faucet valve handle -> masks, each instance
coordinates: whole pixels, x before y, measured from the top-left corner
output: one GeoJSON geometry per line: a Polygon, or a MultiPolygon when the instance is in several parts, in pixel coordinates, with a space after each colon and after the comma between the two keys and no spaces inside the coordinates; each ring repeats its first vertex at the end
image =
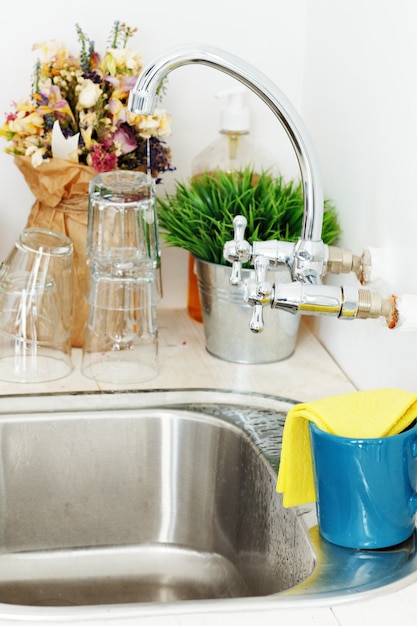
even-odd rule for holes
{"type": "Polygon", "coordinates": [[[251,320],[249,326],[251,331],[257,334],[263,331],[264,327],[263,312],[263,307],[259,304],[254,305],[251,320]]]}
{"type": "Polygon", "coordinates": [[[232,263],[232,270],[230,278],[230,284],[234,286],[239,286],[242,282],[242,264],[250,260],[252,253],[251,245],[246,241],[244,239],[245,230],[247,225],[247,221],[245,217],[241,215],[237,215],[233,220],[234,232],[234,240],[226,242],[224,246],[223,255],[225,259],[232,263]]]}
{"type": "Polygon", "coordinates": [[[253,306],[253,311],[251,320],[249,325],[252,332],[257,333],[262,332],[264,328],[263,311],[263,306],[266,304],[271,302],[272,298],[273,287],[266,279],[266,274],[269,267],[269,259],[263,256],[259,256],[255,258],[254,268],[255,266],[255,289],[251,292],[249,291],[247,302],[253,306]]]}

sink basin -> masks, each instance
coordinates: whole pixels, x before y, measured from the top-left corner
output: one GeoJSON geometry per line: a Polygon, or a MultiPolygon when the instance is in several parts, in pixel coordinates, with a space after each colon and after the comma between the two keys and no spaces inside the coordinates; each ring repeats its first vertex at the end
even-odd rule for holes
{"type": "Polygon", "coordinates": [[[83,623],[101,615],[123,617],[138,615],[202,612],[221,606],[225,610],[273,608],[293,602],[324,601],[374,590],[382,585],[407,584],[416,578],[414,537],[395,549],[376,551],[350,551],[327,543],[318,533],[314,507],[284,509],[275,488],[283,423],[293,401],[270,396],[210,390],[147,391],[143,392],[95,393],[8,397],[1,400],[8,410],[0,414],[1,459],[0,504],[0,617],[32,617],[42,611],[46,618],[83,614],[83,623]]]}

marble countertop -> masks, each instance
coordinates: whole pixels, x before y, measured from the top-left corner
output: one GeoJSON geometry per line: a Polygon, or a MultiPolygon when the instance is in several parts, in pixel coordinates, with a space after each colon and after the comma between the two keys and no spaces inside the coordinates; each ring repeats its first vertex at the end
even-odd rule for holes
{"type": "MultiPolygon", "coordinates": [[[[335,364],[333,360],[309,330],[306,323],[301,324],[295,351],[290,358],[277,363],[252,365],[231,363],[210,355],[206,350],[203,325],[191,320],[185,310],[161,308],[158,312],[159,346],[159,355],[160,373],[154,380],[139,384],[134,389],[197,388],[231,389],[238,391],[252,391],[271,394],[295,400],[310,400],[333,394],[354,391],[353,385],[335,364]]],[[[124,385],[100,384],[83,376],[80,371],[81,357],[81,350],[76,348],[73,352],[74,371],[68,376],[53,382],[41,384],[28,384],[0,382],[0,395],[25,394],[48,392],[64,392],[125,389],[124,385]]]]}
{"type": "MultiPolygon", "coordinates": [[[[203,327],[190,319],[186,311],[162,308],[158,313],[160,375],[152,381],[138,385],[135,389],[150,389],[205,388],[264,393],[299,401],[307,401],[331,395],[354,391],[354,386],[315,337],[306,321],[302,321],[294,354],[286,360],[272,364],[253,365],[230,363],[212,356],[206,351],[203,327]]],[[[252,626],[259,618],[264,626],[288,626],[314,624],[321,626],[346,626],[356,624],[364,624],[371,619],[380,625],[391,624],[395,612],[395,620],[402,625],[414,624],[417,619],[417,582],[402,589],[393,588],[385,589],[378,595],[349,598],[330,606],[315,603],[308,606],[266,610],[256,614],[249,611],[242,613],[218,612],[200,615],[147,616],[140,619],[140,626],[252,626]]],[[[0,393],[3,410],[7,409],[7,396],[21,394],[110,390],[124,389],[124,387],[100,384],[84,377],[80,371],[81,349],[73,349],[74,371],[66,378],[43,385],[0,383],[0,393]]],[[[0,610],[0,625],[27,623],[2,619],[0,610]]],[[[120,621],[120,624],[137,624],[137,618],[120,621]]],[[[117,621],[100,620],[97,624],[119,624],[117,621]]],[[[70,620],[64,623],[84,623],[70,620]]]]}

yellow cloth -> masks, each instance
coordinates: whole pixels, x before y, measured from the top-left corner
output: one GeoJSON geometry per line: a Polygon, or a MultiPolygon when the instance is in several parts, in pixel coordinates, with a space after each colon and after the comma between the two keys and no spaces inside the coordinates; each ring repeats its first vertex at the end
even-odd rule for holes
{"type": "Polygon", "coordinates": [[[341,436],[357,438],[371,438],[397,434],[409,426],[417,416],[417,393],[389,388],[354,392],[296,405],[288,412],[283,433],[282,451],[277,484],[277,491],[283,493],[283,503],[285,508],[316,501],[312,456],[310,444],[309,421],[313,422],[322,430],[341,436]]]}

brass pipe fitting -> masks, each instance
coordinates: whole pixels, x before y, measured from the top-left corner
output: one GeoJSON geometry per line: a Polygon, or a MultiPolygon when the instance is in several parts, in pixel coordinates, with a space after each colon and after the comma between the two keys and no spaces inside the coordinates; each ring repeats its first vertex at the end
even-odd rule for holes
{"type": "Polygon", "coordinates": [[[362,263],[361,258],[353,254],[350,250],[329,245],[328,248],[327,269],[328,273],[335,274],[347,273],[354,272],[358,279],[360,280],[362,273],[362,263]]]}

